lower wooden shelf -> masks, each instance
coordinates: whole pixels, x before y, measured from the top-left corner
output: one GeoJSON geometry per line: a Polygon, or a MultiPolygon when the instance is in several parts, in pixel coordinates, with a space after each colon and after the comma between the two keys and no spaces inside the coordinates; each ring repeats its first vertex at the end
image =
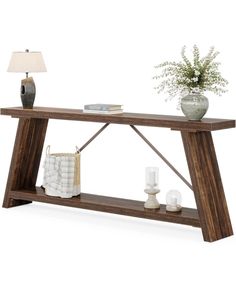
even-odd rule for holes
{"type": "Polygon", "coordinates": [[[165,205],[161,205],[160,209],[156,210],[144,209],[144,202],[140,201],[118,198],[96,195],[92,194],[82,193],[78,196],[67,199],[58,197],[47,196],[42,188],[37,187],[33,190],[26,190],[10,191],[10,198],[16,200],[30,201],[34,201],[79,208],[92,210],[111,213],[143,218],[188,225],[196,227],[200,227],[200,223],[198,213],[196,209],[188,208],[183,208],[181,212],[174,213],[170,212],[166,212],[165,205]]]}

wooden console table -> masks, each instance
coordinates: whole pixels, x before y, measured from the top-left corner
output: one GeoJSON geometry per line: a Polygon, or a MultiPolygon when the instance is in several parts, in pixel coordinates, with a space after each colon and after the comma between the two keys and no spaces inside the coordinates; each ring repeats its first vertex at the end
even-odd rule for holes
{"type": "Polygon", "coordinates": [[[19,121],[4,199],[3,207],[7,208],[25,204],[35,201],[81,208],[112,213],[189,225],[201,228],[204,240],[211,242],[233,235],[231,223],[226,201],[212,138],[211,131],[235,127],[235,120],[211,119],[205,119],[201,121],[187,121],[184,117],[129,113],[107,115],[82,113],[83,110],[40,107],[32,109],[23,109],[19,107],[13,108],[1,108],[1,114],[19,118],[19,121]],[[104,196],[82,193],[78,196],[69,199],[47,196],[41,188],[36,186],[37,176],[48,123],[48,119],[59,119],[106,123],[106,125],[113,123],[117,124],[130,125],[147,143],[185,182],[194,191],[197,209],[183,208],[181,212],[176,213],[166,212],[165,205],[161,205],[160,210],[148,210],[144,208],[144,202],[104,196]],[[163,156],[137,129],[136,125],[145,126],[162,127],[180,131],[182,138],[191,178],[192,185],[187,182],[163,156]]]}

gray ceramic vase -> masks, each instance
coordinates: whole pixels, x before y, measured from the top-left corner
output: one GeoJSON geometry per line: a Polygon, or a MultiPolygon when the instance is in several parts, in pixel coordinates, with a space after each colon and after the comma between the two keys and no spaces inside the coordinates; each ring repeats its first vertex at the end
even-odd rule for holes
{"type": "Polygon", "coordinates": [[[22,104],[24,109],[32,109],[33,107],[34,101],[35,99],[36,89],[34,81],[32,77],[28,77],[28,78],[22,80],[21,83],[21,98],[22,104]]]}
{"type": "Polygon", "coordinates": [[[209,105],[209,101],[208,100],[205,96],[198,92],[190,92],[189,94],[181,99],[181,108],[183,113],[186,117],[188,120],[197,121],[201,120],[206,113],[208,109],[209,105]]]}

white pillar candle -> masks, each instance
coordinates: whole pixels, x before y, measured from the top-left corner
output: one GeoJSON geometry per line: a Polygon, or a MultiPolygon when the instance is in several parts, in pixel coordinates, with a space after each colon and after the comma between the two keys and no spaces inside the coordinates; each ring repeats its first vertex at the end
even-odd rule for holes
{"type": "Polygon", "coordinates": [[[156,175],[155,171],[150,171],[149,176],[149,184],[150,186],[154,186],[156,185],[155,181],[156,183],[155,179],[156,181],[156,175]]]}
{"type": "Polygon", "coordinates": [[[173,206],[177,206],[178,203],[177,202],[178,199],[177,198],[175,195],[172,195],[170,199],[170,203],[169,204],[173,206]]]}
{"type": "Polygon", "coordinates": [[[156,167],[146,167],[146,189],[158,189],[158,168],[156,167]]]}

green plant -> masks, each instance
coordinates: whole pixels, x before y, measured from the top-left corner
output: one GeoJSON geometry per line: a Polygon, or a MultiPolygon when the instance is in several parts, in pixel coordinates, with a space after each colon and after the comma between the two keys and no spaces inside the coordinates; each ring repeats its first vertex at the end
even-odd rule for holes
{"type": "Polygon", "coordinates": [[[206,91],[210,91],[218,95],[226,92],[225,88],[228,83],[228,81],[222,77],[219,71],[219,67],[220,63],[214,61],[219,53],[214,47],[210,47],[208,54],[204,57],[200,59],[200,54],[199,49],[196,44],[193,47],[193,60],[191,61],[185,56],[186,50],[186,46],[183,46],[181,51],[182,61],[178,62],[164,62],[154,67],[157,69],[161,69],[161,73],[154,76],[153,79],[161,81],[158,86],[154,87],[158,93],[165,92],[169,94],[169,98],[171,99],[176,96],[181,97],[192,91],[197,91],[201,92],[206,91]]]}

